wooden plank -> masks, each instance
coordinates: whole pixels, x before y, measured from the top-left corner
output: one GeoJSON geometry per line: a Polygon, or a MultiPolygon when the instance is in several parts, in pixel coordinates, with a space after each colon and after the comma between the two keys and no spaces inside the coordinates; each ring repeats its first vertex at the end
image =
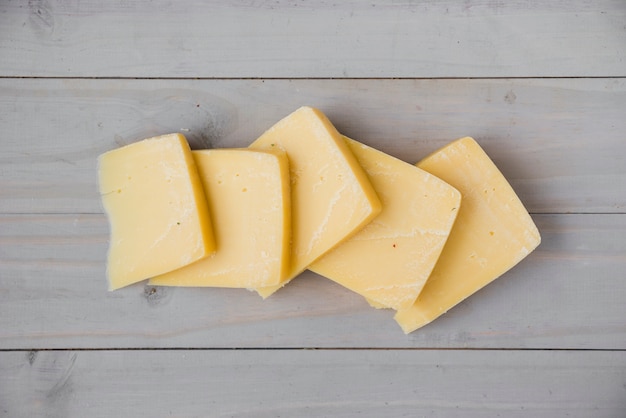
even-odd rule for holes
{"type": "Polygon", "coordinates": [[[626,409],[626,352],[494,351],[367,350],[363,351],[304,350],[174,350],[170,351],[53,351],[0,352],[0,416],[57,417],[83,417],[88,410],[90,417],[131,416],[138,417],[170,416],[183,417],[210,416],[246,417],[393,416],[486,417],[621,417],[626,409]]]}
{"type": "Polygon", "coordinates": [[[106,256],[108,227],[102,215],[6,215],[0,217],[0,349],[61,348],[153,348],[176,347],[232,348],[311,347],[552,348],[626,349],[626,328],[624,302],[626,295],[626,215],[535,215],[536,220],[543,237],[542,245],[517,267],[430,325],[405,337],[393,320],[391,311],[373,309],[359,296],[313,273],[306,273],[265,301],[254,293],[239,289],[183,288],[152,287],[141,283],[113,292],[107,292],[104,262],[106,256]]]}
{"type": "Polygon", "coordinates": [[[74,77],[451,77],[625,76],[626,70],[626,5],[622,0],[576,1],[503,1],[440,2],[429,0],[398,2],[392,0],[324,2],[311,5],[289,0],[271,1],[189,1],[184,3],[165,1],[102,2],[97,0],[34,0],[2,2],[0,6],[0,76],[74,77]]]}
{"type": "Polygon", "coordinates": [[[626,165],[623,160],[626,149],[626,79],[472,80],[52,80],[4,79],[0,82],[0,167],[0,213],[101,213],[96,181],[96,158],[102,152],[149,136],[176,131],[186,134],[195,148],[246,146],[279,119],[305,103],[323,109],[343,133],[409,162],[414,162],[454,139],[468,134],[477,138],[511,182],[531,212],[580,212],[623,213],[626,206],[626,165]]]}

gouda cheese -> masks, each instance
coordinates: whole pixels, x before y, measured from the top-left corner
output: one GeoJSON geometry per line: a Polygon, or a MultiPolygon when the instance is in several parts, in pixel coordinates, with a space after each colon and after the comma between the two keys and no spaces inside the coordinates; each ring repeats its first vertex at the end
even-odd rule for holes
{"type": "Polygon", "coordinates": [[[417,166],[449,183],[461,192],[462,204],[455,225],[432,273],[420,295],[411,307],[397,312],[395,318],[404,331],[408,333],[432,321],[466,298],[497,278],[517,264],[540,244],[540,235],[530,216],[508,182],[483,150],[472,138],[466,137],[452,143],[419,162],[417,166]]]}
{"type": "Polygon", "coordinates": [[[193,153],[207,198],[214,226],[214,233],[217,244],[217,250],[214,255],[177,270],[152,278],[151,284],[173,286],[205,286],[247,288],[275,285],[281,282],[289,271],[290,209],[288,160],[286,154],[280,151],[264,152],[245,149],[194,150],[193,153]]]}
{"type": "Polygon", "coordinates": [[[99,158],[99,184],[103,205],[111,226],[110,246],[108,255],[107,270],[110,291],[184,266],[209,255],[215,248],[207,203],[189,146],[183,135],[172,134],[148,139],[102,154],[99,158]]]}
{"type": "Polygon", "coordinates": [[[408,308],[414,303],[430,274],[443,248],[458,212],[460,201],[460,193],[442,180],[414,166],[353,140],[345,138],[355,156],[368,175],[382,203],[382,212],[370,223],[348,240],[335,248],[310,265],[309,269],[330,279],[362,295],[376,306],[397,309],[408,308]]]}
{"type": "Polygon", "coordinates": [[[250,145],[250,148],[263,150],[282,149],[288,154],[290,168],[292,209],[292,248],[290,270],[282,284],[277,286],[257,288],[258,293],[263,297],[267,297],[308,267],[315,260],[370,222],[381,211],[381,204],[368,178],[341,136],[327,118],[319,110],[308,107],[302,107],[277,123],[250,145]]]}

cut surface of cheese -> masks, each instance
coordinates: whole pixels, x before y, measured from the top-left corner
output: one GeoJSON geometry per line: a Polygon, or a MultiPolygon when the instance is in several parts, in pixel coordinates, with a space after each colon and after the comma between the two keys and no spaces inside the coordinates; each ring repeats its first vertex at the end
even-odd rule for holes
{"type": "Polygon", "coordinates": [[[99,184],[102,201],[111,229],[107,268],[110,291],[184,266],[209,255],[215,247],[206,199],[189,146],[184,136],[179,134],[170,134],[143,140],[103,154],[99,157],[99,184]]]}
{"type": "Polygon", "coordinates": [[[540,234],[524,206],[502,174],[474,139],[468,137],[457,140],[432,154],[417,164],[421,168],[444,180],[462,193],[462,204],[455,225],[432,273],[420,295],[412,306],[396,313],[395,318],[406,334],[432,321],[513,267],[540,244],[540,234]]]}
{"type": "Polygon", "coordinates": [[[370,222],[381,211],[381,204],[367,176],[341,136],[321,111],[310,107],[302,107],[277,123],[251,144],[250,148],[263,150],[280,149],[285,151],[289,159],[292,207],[292,248],[290,270],[282,284],[276,286],[257,288],[257,292],[264,298],[272,294],[287,282],[303,271],[315,260],[370,222]]]}
{"type": "Polygon", "coordinates": [[[382,203],[382,211],[377,217],[360,231],[310,265],[309,269],[330,279],[363,296],[376,306],[397,309],[408,308],[414,303],[430,274],[444,246],[457,215],[461,197],[458,191],[440,179],[416,167],[356,141],[345,138],[356,158],[367,174],[382,203]]]}
{"type": "Polygon", "coordinates": [[[279,150],[267,152],[244,149],[218,149],[210,150],[192,151],[207,198],[214,227],[217,250],[213,255],[182,268],[153,278],[150,283],[156,285],[183,286],[203,286],[249,288],[279,284],[286,275],[289,264],[290,218],[289,176],[287,155],[279,150]]]}

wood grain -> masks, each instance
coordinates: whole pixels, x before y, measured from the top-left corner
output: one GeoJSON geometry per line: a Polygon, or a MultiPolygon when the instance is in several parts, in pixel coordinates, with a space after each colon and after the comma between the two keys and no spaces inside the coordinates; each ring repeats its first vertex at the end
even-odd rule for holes
{"type": "Polygon", "coordinates": [[[621,417],[626,409],[626,352],[532,351],[475,351],[385,350],[363,351],[307,350],[176,350],[170,351],[49,351],[0,352],[0,416],[57,417],[84,417],[86,410],[93,418],[116,416],[152,417],[162,416],[191,417],[205,416],[218,417],[320,417],[388,416],[471,417],[621,417]]]}
{"type": "Polygon", "coordinates": [[[0,349],[61,348],[273,348],[350,347],[511,348],[543,348],[626,349],[626,327],[624,305],[626,289],[623,273],[626,269],[626,215],[606,215],[534,215],[544,239],[541,246],[517,267],[427,327],[405,336],[393,320],[391,311],[373,309],[359,296],[312,273],[305,273],[275,295],[264,301],[254,293],[239,289],[183,288],[154,287],[141,283],[113,292],[106,292],[105,263],[108,228],[103,215],[6,215],[0,217],[0,349]]]}
{"type": "Polygon", "coordinates": [[[622,156],[626,154],[626,79],[472,80],[56,80],[2,79],[0,83],[0,130],[4,135],[0,145],[0,213],[101,213],[97,184],[97,156],[103,152],[149,136],[177,131],[185,134],[195,148],[232,147],[246,146],[278,120],[305,103],[321,108],[343,133],[409,162],[414,162],[460,136],[474,136],[491,156],[512,184],[529,210],[534,213],[624,213],[626,205],[626,166],[622,156]]]}
{"type": "Polygon", "coordinates": [[[626,417],[626,162],[626,2],[622,0],[482,0],[340,1],[247,0],[174,2],[167,0],[0,0],[0,366],[0,417],[176,417],[377,416],[481,417],[626,417]],[[152,135],[174,132],[186,134],[194,148],[245,147],[268,127],[303,104],[322,108],[341,132],[411,163],[460,136],[474,136],[499,166],[538,223],[543,244],[520,265],[427,327],[405,337],[392,318],[392,312],[372,309],[359,296],[309,272],[264,302],[254,293],[232,289],[181,289],[154,287],[141,283],[112,293],[106,290],[105,270],[108,230],[96,186],[98,154],[152,135]]]}
{"type": "Polygon", "coordinates": [[[279,77],[292,78],[315,77],[473,77],[626,76],[626,4],[620,0],[584,1],[502,1],[480,0],[463,2],[427,0],[404,2],[390,0],[370,2],[351,1],[302,3],[295,1],[187,1],[183,5],[165,0],[153,1],[113,2],[66,0],[3,1],[0,8],[0,76],[59,77],[279,77]]]}

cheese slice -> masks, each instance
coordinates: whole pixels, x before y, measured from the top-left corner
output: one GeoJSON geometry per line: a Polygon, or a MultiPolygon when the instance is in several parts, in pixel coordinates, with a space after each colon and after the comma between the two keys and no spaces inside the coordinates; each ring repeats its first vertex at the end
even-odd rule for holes
{"type": "Polygon", "coordinates": [[[99,158],[99,184],[103,205],[111,226],[110,244],[107,267],[109,289],[113,290],[184,266],[209,255],[215,248],[207,203],[189,146],[184,136],[179,134],[172,134],[148,139],[102,154],[99,158]]]}
{"type": "Polygon", "coordinates": [[[264,298],[272,294],[287,282],[303,271],[315,260],[370,222],[381,211],[381,204],[368,178],[341,136],[323,113],[316,109],[308,107],[302,107],[280,121],[249,146],[250,148],[263,150],[282,149],[288,154],[290,168],[292,209],[292,248],[290,270],[282,284],[276,286],[257,288],[257,292],[264,298]]]}
{"type": "Polygon", "coordinates": [[[471,137],[460,139],[437,151],[416,165],[449,183],[460,191],[463,201],[455,225],[432,273],[416,302],[409,308],[396,312],[395,319],[407,334],[432,321],[513,267],[540,244],[540,235],[530,216],[508,182],[483,150],[471,137]]]}
{"type": "Polygon", "coordinates": [[[283,280],[289,267],[290,211],[288,160],[286,154],[277,150],[270,152],[253,151],[248,149],[219,149],[213,150],[192,151],[208,201],[218,248],[214,255],[177,270],[153,278],[150,283],[155,285],[176,286],[205,286],[247,288],[275,285],[283,280]]]}
{"type": "Polygon", "coordinates": [[[382,212],[370,223],[348,240],[332,250],[310,265],[309,269],[330,279],[363,296],[379,307],[405,309],[413,304],[429,276],[443,248],[457,215],[460,203],[460,193],[442,180],[414,166],[351,139],[344,137],[360,164],[364,168],[382,203],[382,212]]]}

